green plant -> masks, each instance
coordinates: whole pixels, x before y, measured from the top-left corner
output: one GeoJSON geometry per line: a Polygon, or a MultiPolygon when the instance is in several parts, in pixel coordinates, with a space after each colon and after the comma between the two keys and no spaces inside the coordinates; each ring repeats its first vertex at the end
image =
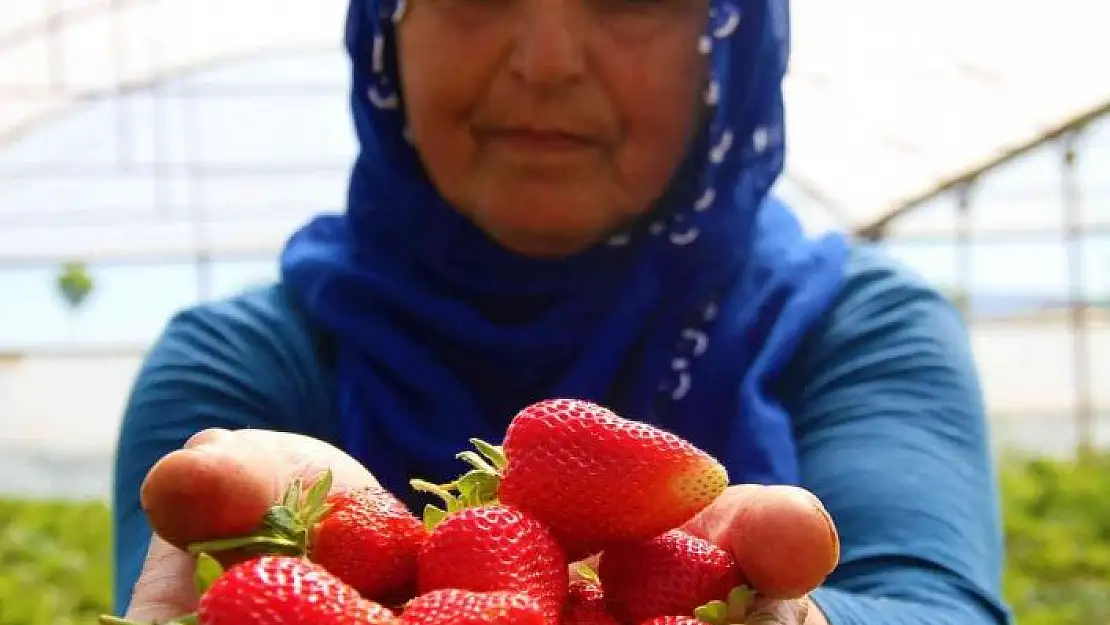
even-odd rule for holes
{"type": "Polygon", "coordinates": [[[94,289],[94,281],[85,264],[77,261],[71,261],[62,266],[56,278],[56,285],[60,294],[71,309],[76,310],[82,306],[94,289]]]}
{"type": "Polygon", "coordinates": [[[103,503],[84,503],[0,501],[0,625],[87,625],[95,622],[98,614],[110,612],[111,590],[110,515],[103,503]]]}
{"type": "Polygon", "coordinates": [[[1055,625],[1110,622],[1110,496],[1110,456],[1093,456],[1081,463],[1031,459],[1010,459],[1003,462],[1001,474],[1008,563],[1004,580],[1006,595],[1022,625],[1055,625]]]}

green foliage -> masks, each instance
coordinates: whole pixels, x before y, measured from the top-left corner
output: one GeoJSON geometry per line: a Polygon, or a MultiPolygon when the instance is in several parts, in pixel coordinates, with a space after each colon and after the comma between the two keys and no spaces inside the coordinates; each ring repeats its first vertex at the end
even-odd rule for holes
{"type": "Polygon", "coordinates": [[[94,281],[85,264],[77,261],[65,263],[56,277],[56,285],[60,294],[69,306],[75,310],[80,308],[85,302],[94,289],[94,281]]]}
{"type": "Polygon", "coordinates": [[[110,612],[111,592],[110,518],[107,507],[100,503],[72,503],[0,501],[0,625],[93,625],[99,614],[110,612]]]}
{"type": "MultiPolygon", "coordinates": [[[[1110,457],[1094,458],[1082,465],[1044,460],[1005,460],[1001,474],[1008,554],[1005,589],[1019,625],[1087,625],[1110,622],[1110,496],[1110,457]]],[[[98,614],[110,612],[110,521],[107,507],[98,503],[71,503],[0,501],[0,625],[92,625],[98,614]]]]}
{"type": "Polygon", "coordinates": [[[1005,582],[1007,596],[1021,625],[1065,625],[1087,623],[1110,623],[1110,470],[1110,457],[1092,457],[1085,463],[1056,462],[1044,460],[1007,461],[1001,474],[1008,560],[1005,582]]]}

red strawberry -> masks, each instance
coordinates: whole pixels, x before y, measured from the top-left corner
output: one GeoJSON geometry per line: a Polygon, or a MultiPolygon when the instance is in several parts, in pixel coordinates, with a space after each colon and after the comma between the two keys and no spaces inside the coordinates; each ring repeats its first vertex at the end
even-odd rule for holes
{"type": "MultiPolygon", "coordinates": [[[[170,622],[165,625],[395,625],[395,615],[387,608],[361,597],[355,590],[321,567],[300,557],[280,556],[262,556],[239,563],[225,572],[214,559],[202,554],[198,560],[196,578],[198,588],[202,592],[196,613],[170,622]]],[[[117,617],[101,616],[101,625],[140,625],[117,617]]]]}
{"type": "Polygon", "coordinates": [[[399,619],[399,625],[545,625],[542,609],[537,601],[525,593],[509,592],[478,592],[455,589],[441,589],[422,594],[409,602],[399,619]]]}
{"type": "Polygon", "coordinates": [[[425,525],[406,508],[404,504],[382,487],[360,489],[332,495],[327,500],[332,509],[313,529],[310,538],[309,557],[366,596],[385,599],[396,599],[398,594],[405,594],[415,584],[417,555],[428,535],[425,525]]]}
{"type": "Polygon", "coordinates": [[[728,597],[731,590],[743,583],[741,573],[731,554],[711,543],[681,530],[671,530],[651,540],[624,543],[607,547],[600,557],[599,574],[610,610],[623,622],[637,623],[660,616],[692,613],[703,604],[728,597]]]}
{"type": "Polygon", "coordinates": [[[566,603],[563,612],[563,625],[620,625],[620,621],[608,612],[602,586],[595,581],[583,580],[576,580],[571,583],[566,603]]]}
{"type": "Polygon", "coordinates": [[[541,606],[548,625],[556,625],[568,591],[569,573],[567,562],[559,545],[548,529],[536,520],[513,508],[501,504],[461,509],[451,513],[438,522],[418,556],[418,590],[421,594],[440,589],[461,589],[480,592],[507,591],[528,593],[541,606]]]}
{"type": "Polygon", "coordinates": [[[350,625],[386,625],[394,622],[394,614],[385,607],[361,597],[354,588],[346,584],[320,566],[301,558],[282,556],[263,556],[235,566],[219,577],[200,598],[197,614],[201,625],[350,625]]]}
{"type": "Polygon", "coordinates": [[[476,469],[452,486],[477,492],[493,492],[501,502],[519,508],[551,527],[572,560],[579,560],[611,543],[648,539],[685,523],[722,493],[728,485],[727,470],[714,458],[677,436],[650,425],[625,419],[598,405],[575,399],[551,399],[534,404],[517,413],[508,428],[502,448],[476,440],[472,441],[488,462],[469,451],[459,456],[476,469]]]}
{"type": "Polygon", "coordinates": [[[356,589],[364,596],[382,600],[393,599],[411,589],[415,578],[416,556],[428,533],[423,523],[394,496],[383,488],[376,486],[331,493],[331,475],[330,470],[303,492],[299,480],[291,484],[282,501],[270,509],[263,520],[259,532],[251,536],[206,542],[190,546],[190,551],[196,553],[246,548],[256,553],[304,555],[356,589]]]}

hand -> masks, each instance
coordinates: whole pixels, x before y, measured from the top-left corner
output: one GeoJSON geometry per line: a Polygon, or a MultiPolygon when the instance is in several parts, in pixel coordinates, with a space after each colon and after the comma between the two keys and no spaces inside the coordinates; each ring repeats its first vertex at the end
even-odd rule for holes
{"type": "MultiPolygon", "coordinates": [[[[197,598],[193,579],[195,558],[184,551],[188,545],[195,542],[248,534],[254,531],[263,515],[293,479],[312,480],[328,467],[333,471],[334,487],[347,488],[377,485],[375,478],[354,459],[331,445],[309,437],[294,434],[257,430],[206,430],[191,438],[182,449],[168,454],[151,469],[142,487],[141,500],[155,534],[126,619],[137,622],[164,622],[194,612],[197,598]]],[[[225,565],[237,557],[233,554],[222,554],[220,558],[225,565]]]]}
{"type": "Polygon", "coordinates": [[[826,619],[806,595],[820,585],[839,561],[839,540],[834,524],[821,502],[812,494],[799,487],[743,485],[731,487],[684,528],[731,552],[748,582],[758,594],[739,622],[784,625],[827,625],[826,619]]]}

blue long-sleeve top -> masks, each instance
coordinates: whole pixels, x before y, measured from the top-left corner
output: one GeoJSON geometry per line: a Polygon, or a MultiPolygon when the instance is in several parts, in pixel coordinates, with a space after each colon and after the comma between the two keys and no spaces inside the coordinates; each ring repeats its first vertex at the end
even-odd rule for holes
{"type": "MultiPolygon", "coordinates": [[[[969,343],[959,314],[925,281],[872,247],[856,247],[841,294],[820,324],[811,332],[775,390],[792,415],[805,486],[823,500],[839,529],[842,545],[840,566],[812,596],[832,625],[968,625],[1008,623],[1010,618],[1001,598],[1002,533],[984,409],[969,343]]],[[[195,433],[209,427],[271,429],[303,433],[335,443],[338,437],[333,376],[315,328],[277,284],[221,301],[199,305],[175,315],[150,352],[134,386],[121,427],[114,488],[115,542],[115,609],[124,614],[152,533],[139,504],[139,486],[152,465],[195,433]]]]}

